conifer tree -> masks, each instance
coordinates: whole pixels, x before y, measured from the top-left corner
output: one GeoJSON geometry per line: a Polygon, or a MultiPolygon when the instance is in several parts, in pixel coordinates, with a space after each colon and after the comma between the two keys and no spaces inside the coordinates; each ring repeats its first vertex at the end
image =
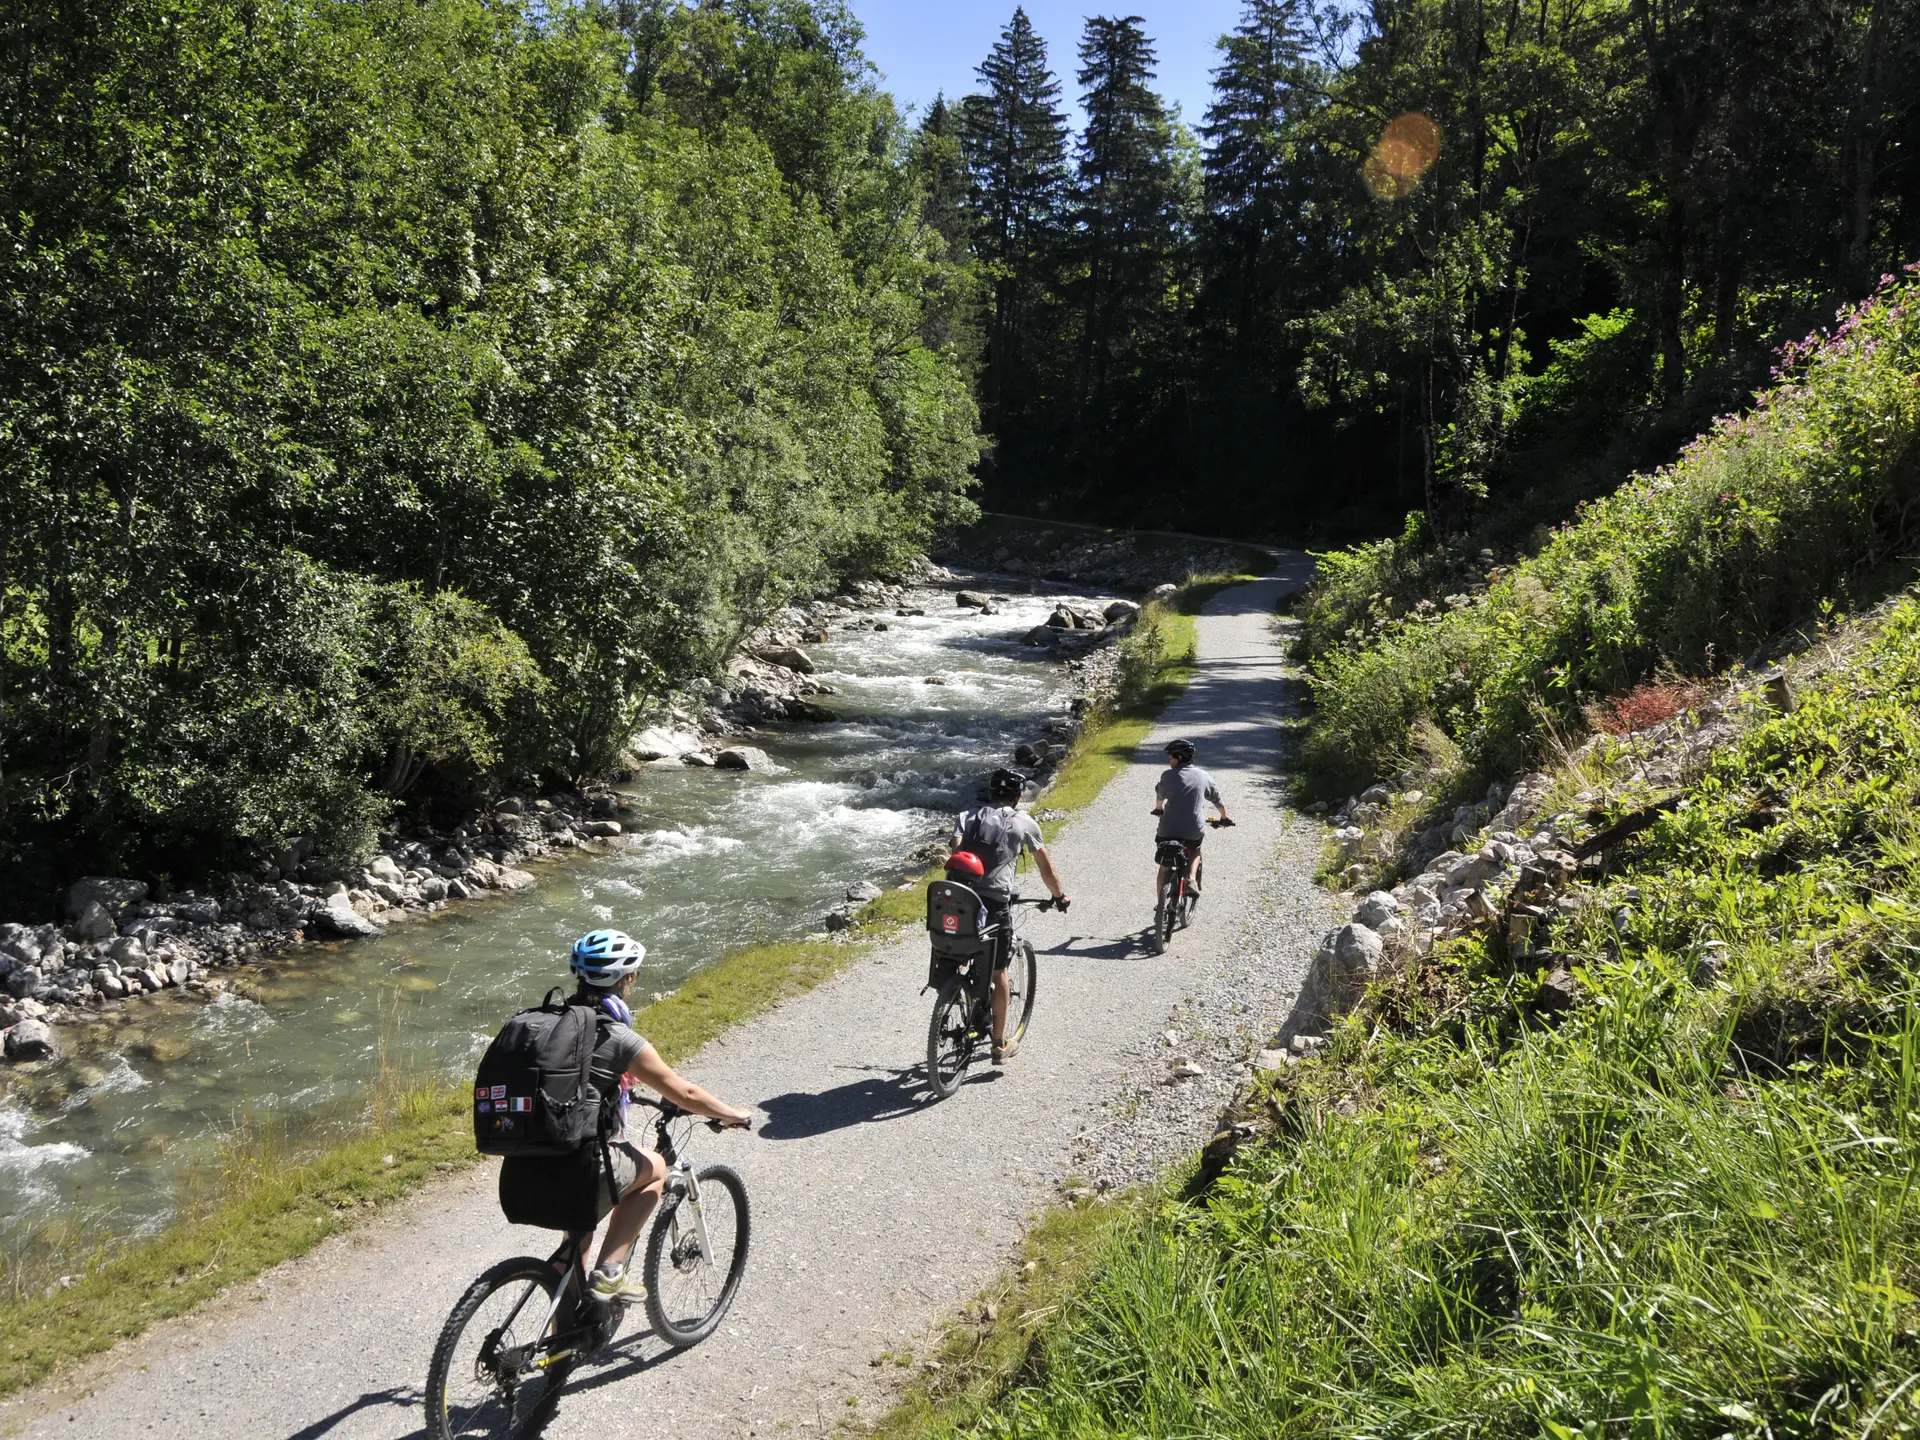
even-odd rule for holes
{"type": "Polygon", "coordinates": [[[1205,164],[1213,270],[1229,285],[1231,324],[1243,333],[1261,309],[1261,263],[1280,230],[1293,228],[1289,194],[1303,189],[1301,165],[1289,155],[1301,145],[1300,124],[1315,111],[1322,78],[1312,59],[1313,43],[1321,26],[1313,0],[1246,0],[1240,24],[1220,41],[1221,62],[1214,72],[1214,97],[1200,131],[1208,144],[1205,164]]]}
{"type": "Polygon", "coordinates": [[[992,51],[976,72],[986,88],[963,101],[961,131],[976,218],[975,245],[991,284],[987,355],[981,395],[990,428],[1003,435],[1013,417],[1004,414],[1003,397],[1016,391],[1031,393],[1025,376],[1034,347],[1030,330],[1048,282],[1047,268],[1060,225],[1066,185],[1066,121],[1059,105],[1059,83],[1048,66],[1046,46],[1022,8],[1017,8],[992,51]]]}
{"type": "Polygon", "coordinates": [[[1173,128],[1159,95],[1151,87],[1156,57],[1138,16],[1088,18],[1080,49],[1083,104],[1088,119],[1079,145],[1075,192],[1076,316],[1079,327],[1078,428],[1084,459],[1088,440],[1111,432],[1110,421],[1137,393],[1170,337],[1169,286],[1178,257],[1181,217],[1175,168],[1173,128]]]}

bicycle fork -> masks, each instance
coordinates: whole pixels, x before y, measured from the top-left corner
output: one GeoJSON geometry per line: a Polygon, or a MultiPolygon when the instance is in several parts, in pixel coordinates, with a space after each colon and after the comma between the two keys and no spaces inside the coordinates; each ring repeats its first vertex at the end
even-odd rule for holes
{"type": "Polygon", "coordinates": [[[670,1213],[672,1229],[672,1256],[677,1262],[683,1231],[682,1212],[690,1210],[693,1219],[690,1227],[699,1258],[708,1265],[712,1264],[712,1253],[699,1200],[697,1179],[689,1162],[681,1159],[673,1165],[663,1188],[663,1200],[672,1206],[670,1213]]]}

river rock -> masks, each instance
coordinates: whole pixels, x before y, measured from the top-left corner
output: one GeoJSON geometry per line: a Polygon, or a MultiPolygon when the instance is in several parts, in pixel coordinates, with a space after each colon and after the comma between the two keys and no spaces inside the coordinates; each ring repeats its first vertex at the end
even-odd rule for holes
{"type": "Polygon", "coordinates": [[[1123,600],[1115,600],[1108,605],[1103,612],[1104,618],[1108,624],[1130,623],[1137,619],[1140,607],[1135,603],[1123,600]]]}
{"type": "Polygon", "coordinates": [[[704,751],[692,751],[681,757],[681,763],[686,766],[697,768],[713,768],[715,764],[714,756],[704,751]]]}
{"type": "Polygon", "coordinates": [[[627,755],[636,763],[644,763],[667,758],[678,758],[690,752],[701,749],[703,743],[700,737],[688,732],[652,726],[635,735],[627,748],[627,755]]]}
{"type": "Polygon", "coordinates": [[[496,804],[494,811],[495,815],[510,816],[517,816],[521,814],[523,809],[522,803],[517,797],[507,797],[496,804]]]}
{"type": "Polygon", "coordinates": [[[7,977],[6,986],[8,993],[17,998],[37,998],[37,992],[44,988],[44,973],[38,965],[22,965],[15,968],[7,977]]]}
{"type": "Polygon", "coordinates": [[[1052,627],[1050,623],[1038,626],[1028,632],[1023,638],[1023,643],[1032,646],[1050,644],[1060,632],[1059,628],[1052,627]]]}
{"type": "Polygon", "coordinates": [[[456,900],[465,900],[471,898],[475,892],[462,879],[456,878],[448,881],[448,898],[456,900]]]}
{"type": "Polygon", "coordinates": [[[523,870],[511,868],[501,868],[495,882],[496,888],[508,891],[518,891],[534,887],[537,882],[533,875],[523,870]]]}
{"type": "Polygon", "coordinates": [[[581,828],[586,835],[597,838],[610,838],[619,836],[622,832],[622,827],[619,822],[608,819],[589,821],[581,828]]]}
{"type": "Polygon", "coordinates": [[[314,908],[308,923],[317,929],[340,938],[367,938],[380,933],[379,928],[370,920],[355,911],[348,896],[344,892],[330,897],[325,905],[314,908]]]}
{"type": "Polygon", "coordinates": [[[385,854],[378,854],[367,864],[366,871],[374,880],[393,886],[398,886],[404,882],[403,873],[392,857],[385,854]]]}
{"type": "Polygon", "coordinates": [[[815,663],[805,651],[793,646],[783,646],[759,649],[752,652],[755,657],[765,663],[804,674],[813,674],[816,668],[815,663]]]}
{"type": "Polygon", "coordinates": [[[106,999],[116,999],[124,997],[127,992],[127,985],[116,972],[109,968],[102,966],[92,972],[91,982],[95,990],[106,999]]]}
{"type": "Polygon", "coordinates": [[[314,842],[309,837],[292,838],[275,858],[276,866],[282,876],[290,879],[294,878],[311,857],[314,850],[314,842]]]}
{"type": "Polygon", "coordinates": [[[830,932],[838,932],[851,928],[854,922],[852,913],[849,907],[843,905],[832,910],[824,917],[825,928],[830,932]]]}
{"type": "Polygon", "coordinates": [[[1162,583],[1149,590],[1144,598],[1148,602],[1171,600],[1178,592],[1178,587],[1171,583],[1162,583]]]}
{"type": "Polygon", "coordinates": [[[421,900],[427,903],[434,903],[444,900],[447,895],[447,879],[437,875],[432,875],[420,881],[418,887],[421,900]]]}
{"type": "Polygon", "coordinates": [[[1065,606],[1059,606],[1052,611],[1044,623],[1047,627],[1057,630],[1068,630],[1076,628],[1074,613],[1065,606]]]}
{"type": "Polygon", "coordinates": [[[133,908],[147,897],[149,887],[143,882],[129,879],[105,877],[85,877],[73,883],[65,892],[65,912],[70,920],[81,920],[91,904],[99,903],[113,919],[116,926],[133,908]]]}
{"type": "Polygon", "coordinates": [[[58,1059],[60,1052],[59,1043],[53,1029],[43,1021],[36,1019],[27,1019],[18,1022],[6,1032],[4,1050],[7,1059],[16,1062],[58,1059]]]}
{"type": "Polygon", "coordinates": [[[968,606],[984,609],[990,607],[990,600],[988,596],[969,590],[961,590],[956,595],[956,604],[960,606],[968,606]]]}
{"type": "Polygon", "coordinates": [[[861,903],[869,902],[880,897],[883,892],[879,886],[869,881],[860,881],[848,887],[845,892],[845,898],[850,901],[861,903]]]}
{"type": "Polygon", "coordinates": [[[89,902],[70,928],[70,932],[75,939],[88,943],[103,940],[117,934],[117,924],[113,916],[102,902],[95,900],[89,902]]]}
{"type": "Polygon", "coordinates": [[[764,750],[751,746],[738,746],[719,751],[715,758],[715,765],[721,769],[767,774],[781,773],[782,767],[778,766],[764,750]]]}
{"type": "Polygon", "coordinates": [[[490,860],[483,858],[476,858],[462,878],[469,884],[490,888],[497,884],[500,867],[490,860]]]}

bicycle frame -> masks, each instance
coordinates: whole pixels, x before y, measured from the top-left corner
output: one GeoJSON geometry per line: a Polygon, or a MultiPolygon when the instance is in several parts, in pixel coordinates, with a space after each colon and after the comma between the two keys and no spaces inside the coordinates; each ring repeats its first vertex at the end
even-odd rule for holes
{"type": "MultiPolygon", "coordinates": [[[[543,1338],[532,1346],[536,1367],[541,1369],[581,1352],[597,1348],[606,1314],[604,1310],[586,1323],[556,1334],[553,1329],[578,1284],[584,1289],[587,1249],[594,1231],[570,1234],[548,1261],[564,1272],[539,1332],[543,1338]]],[[[682,1241],[681,1210],[690,1207],[693,1217],[692,1228],[700,1256],[712,1264],[712,1251],[699,1202],[698,1183],[690,1162],[678,1153],[669,1128],[672,1121],[691,1114],[670,1102],[634,1097],[632,1102],[661,1111],[655,1128],[654,1147],[668,1166],[661,1203],[669,1205],[675,1251],[682,1241]]],[[[501,1329],[509,1329],[521,1306],[516,1306],[501,1329]]]]}

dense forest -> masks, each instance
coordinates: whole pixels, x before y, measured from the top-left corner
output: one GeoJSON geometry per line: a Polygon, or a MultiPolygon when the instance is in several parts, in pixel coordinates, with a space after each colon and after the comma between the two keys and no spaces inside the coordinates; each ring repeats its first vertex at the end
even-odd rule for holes
{"type": "Polygon", "coordinates": [[[1920,5],[1910,0],[1388,0],[1247,0],[1240,23],[1222,42],[1212,102],[1190,127],[1152,89],[1154,52],[1138,18],[1090,18],[1074,69],[1086,124],[1072,137],[1045,45],[1017,9],[966,99],[924,117],[922,151],[947,157],[934,224],[970,246],[982,288],[987,504],[1011,510],[1293,538],[1377,533],[1415,510],[1442,536],[1503,520],[1515,537],[1656,462],[1767,380],[1771,354],[1920,253],[1920,5]]]}
{"type": "Polygon", "coordinates": [[[980,438],[957,310],[971,282],[921,215],[913,136],[859,54],[860,31],[840,5],[796,0],[562,6],[455,0],[49,0],[5,10],[0,95],[6,142],[0,224],[0,892],[34,898],[63,873],[117,867],[183,880],[303,835],[349,854],[400,804],[469,798],[493,784],[586,774],[609,761],[647,697],[707,671],[770,606],[910,556],[941,526],[965,518],[980,438]]]}

